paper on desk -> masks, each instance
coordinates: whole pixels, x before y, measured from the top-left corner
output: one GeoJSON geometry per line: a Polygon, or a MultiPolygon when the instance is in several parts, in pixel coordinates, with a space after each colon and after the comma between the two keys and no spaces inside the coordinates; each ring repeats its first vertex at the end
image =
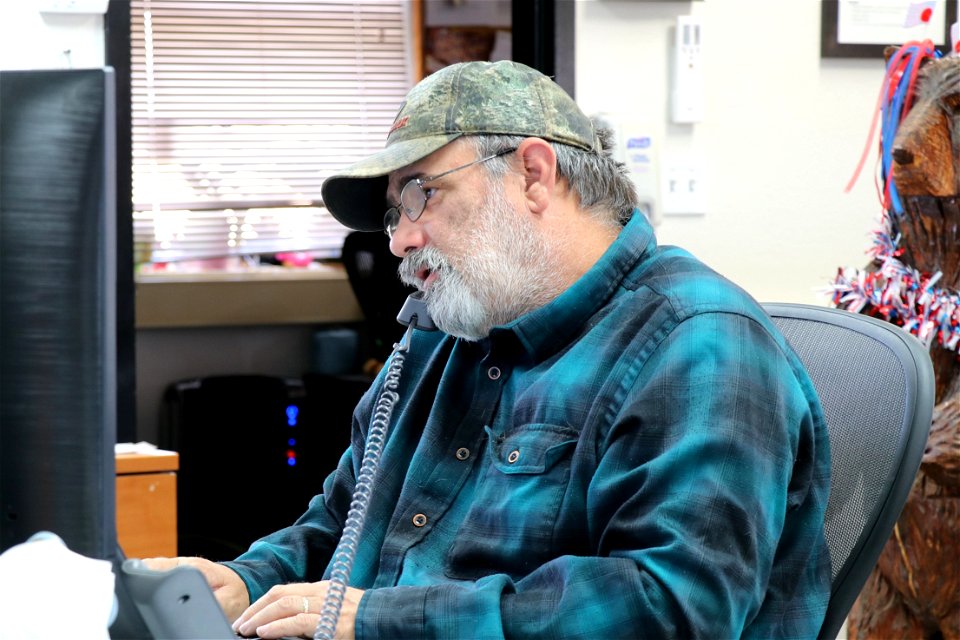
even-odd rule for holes
{"type": "Polygon", "coordinates": [[[115,443],[115,454],[123,454],[134,453],[149,454],[157,452],[158,450],[157,446],[151,443],[145,441],[141,441],[136,443],[115,443]]]}
{"type": "Polygon", "coordinates": [[[109,638],[108,628],[114,616],[114,576],[110,562],[87,557],[69,550],[60,538],[47,532],[35,535],[30,541],[12,547],[0,555],[0,638],[23,640],[58,639],[65,637],[104,640],[109,638]]]}

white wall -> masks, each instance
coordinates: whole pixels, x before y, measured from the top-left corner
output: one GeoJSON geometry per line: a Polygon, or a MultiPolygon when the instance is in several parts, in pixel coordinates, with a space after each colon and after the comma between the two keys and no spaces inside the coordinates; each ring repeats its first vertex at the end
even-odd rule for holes
{"type": "Polygon", "coordinates": [[[850,195],[842,192],[862,153],[884,71],[882,59],[820,59],[820,2],[813,0],[766,2],[759,0],[725,0],[657,2],[630,0],[579,0],[576,9],[576,99],[586,111],[623,113],[661,134],[661,159],[670,153],[699,155],[704,161],[709,211],[700,217],[664,217],[656,230],[661,243],[681,245],[762,300],[827,304],[828,298],[821,292],[840,266],[864,266],[868,260],[865,253],[881,210],[875,195],[872,170],[876,156],[872,150],[867,168],[850,195]],[[698,15],[704,23],[705,117],[699,124],[668,124],[668,76],[674,17],[686,14],[698,15]]]}
{"type": "MultiPolygon", "coordinates": [[[[589,112],[615,112],[659,134],[660,157],[686,153],[703,158],[709,211],[700,217],[664,217],[657,230],[661,242],[684,246],[760,299],[825,303],[824,289],[840,266],[864,266],[865,252],[881,211],[874,194],[872,154],[867,170],[850,194],[842,193],[863,149],[884,69],[881,59],[824,60],[819,57],[820,2],[813,0],[766,1],[754,0],[664,1],[641,0],[576,0],[576,99],[589,112]],[[668,74],[674,18],[687,12],[699,16],[705,24],[705,118],[700,124],[678,125],[668,123],[668,74]]],[[[103,16],[93,14],[45,14],[38,11],[39,0],[6,0],[0,3],[0,68],[94,67],[104,64],[103,16]]]]}
{"type": "MultiPolygon", "coordinates": [[[[764,2],[757,0],[665,1],[621,0],[578,0],[576,6],[576,87],[578,102],[589,112],[613,112],[658,134],[661,160],[671,154],[691,154],[703,159],[709,211],[700,217],[664,217],[657,230],[660,242],[682,245],[751,292],[757,299],[826,303],[823,291],[839,266],[861,266],[881,209],[873,192],[872,161],[850,195],[842,193],[864,145],[883,72],[882,60],[822,60],[819,55],[820,3],[815,0],[764,2]],[[705,118],[700,124],[678,125],[668,123],[668,75],[674,18],[691,12],[701,18],[705,26],[705,118]]],[[[0,7],[0,68],[92,67],[104,64],[103,16],[92,14],[45,14],[38,11],[39,0],[4,1],[0,7]]]]}
{"type": "Polygon", "coordinates": [[[42,13],[39,8],[42,3],[37,0],[0,0],[0,69],[96,68],[105,64],[103,14],[85,13],[70,14],[42,13]]]}

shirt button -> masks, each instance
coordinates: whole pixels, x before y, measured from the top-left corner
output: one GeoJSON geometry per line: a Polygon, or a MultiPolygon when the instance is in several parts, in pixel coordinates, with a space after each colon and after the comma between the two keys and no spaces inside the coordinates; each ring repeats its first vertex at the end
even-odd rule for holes
{"type": "Polygon", "coordinates": [[[509,453],[507,460],[511,464],[515,463],[519,459],[520,455],[519,450],[514,450],[509,453]]]}
{"type": "Polygon", "coordinates": [[[470,455],[470,450],[464,447],[461,447],[456,451],[455,455],[457,459],[463,461],[468,459],[470,455]]]}
{"type": "Polygon", "coordinates": [[[498,367],[494,366],[488,369],[487,374],[490,380],[496,380],[500,378],[501,374],[501,370],[498,367]]]}
{"type": "Polygon", "coordinates": [[[423,514],[416,514],[412,519],[414,526],[419,528],[425,526],[427,522],[427,517],[423,514]]]}

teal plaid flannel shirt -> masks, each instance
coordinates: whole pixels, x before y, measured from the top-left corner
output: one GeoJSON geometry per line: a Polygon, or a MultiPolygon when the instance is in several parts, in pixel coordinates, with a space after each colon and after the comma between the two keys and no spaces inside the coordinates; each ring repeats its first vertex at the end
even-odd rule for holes
{"type": "MultiPolygon", "coordinates": [[[[679,248],[657,246],[652,229],[637,213],[598,263],[555,301],[492,332],[488,339],[473,344],[438,333],[414,332],[401,379],[398,401],[349,584],[364,590],[355,628],[357,638],[738,638],[814,638],[829,600],[830,562],[822,528],[830,481],[827,429],[811,382],[781,335],[749,296],[679,248]]],[[[275,584],[329,578],[328,564],[345,521],[381,376],[356,408],[351,446],[303,516],[292,526],[257,541],[230,566],[246,581],[252,602],[275,584]]]]}

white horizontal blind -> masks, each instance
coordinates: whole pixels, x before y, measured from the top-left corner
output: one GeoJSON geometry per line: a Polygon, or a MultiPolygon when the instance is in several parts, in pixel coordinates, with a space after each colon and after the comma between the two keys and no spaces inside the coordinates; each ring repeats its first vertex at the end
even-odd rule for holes
{"type": "Polygon", "coordinates": [[[407,0],[245,1],[221,0],[132,0],[132,83],[134,232],[138,261],[166,262],[185,259],[308,250],[325,257],[338,257],[347,231],[322,208],[320,190],[323,180],[337,170],[382,148],[393,118],[411,84],[407,0]]]}

